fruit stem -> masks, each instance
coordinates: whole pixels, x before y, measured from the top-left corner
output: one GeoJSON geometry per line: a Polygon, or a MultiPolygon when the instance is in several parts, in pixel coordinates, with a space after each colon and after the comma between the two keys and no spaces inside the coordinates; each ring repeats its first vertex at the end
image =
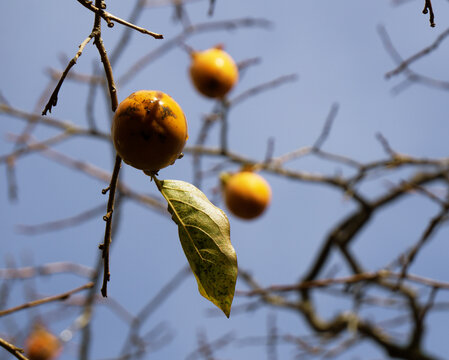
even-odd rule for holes
{"type": "Polygon", "coordinates": [[[151,178],[155,183],[159,191],[161,191],[162,187],[162,181],[159,180],[156,176],[157,175],[151,175],[151,178]]]}
{"type": "Polygon", "coordinates": [[[232,175],[231,173],[227,172],[222,172],[219,176],[220,182],[222,186],[225,186],[227,182],[228,182],[232,175]]]}
{"type": "Polygon", "coordinates": [[[179,44],[180,47],[184,50],[191,56],[197,52],[191,47],[182,41],[180,41],[179,44]]]}

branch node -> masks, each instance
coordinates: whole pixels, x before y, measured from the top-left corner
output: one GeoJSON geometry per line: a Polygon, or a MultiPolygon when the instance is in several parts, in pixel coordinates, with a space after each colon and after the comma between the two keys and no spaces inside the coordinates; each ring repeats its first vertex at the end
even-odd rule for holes
{"type": "Polygon", "coordinates": [[[103,216],[103,220],[105,221],[109,221],[112,215],[113,211],[112,209],[111,211],[110,211],[105,215],[103,216]]]}

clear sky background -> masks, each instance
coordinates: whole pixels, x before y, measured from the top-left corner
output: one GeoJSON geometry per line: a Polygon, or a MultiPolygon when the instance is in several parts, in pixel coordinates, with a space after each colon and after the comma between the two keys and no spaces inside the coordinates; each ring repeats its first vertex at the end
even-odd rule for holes
{"type": "MultiPolygon", "coordinates": [[[[255,27],[226,31],[215,31],[192,36],[185,43],[199,50],[221,43],[237,62],[259,56],[262,61],[246,71],[231,97],[259,84],[287,74],[298,73],[298,80],[250,98],[230,112],[229,145],[234,152],[263,161],[269,139],[273,139],[275,156],[312,144],[319,135],[332,104],[339,103],[339,112],[323,149],[364,161],[386,158],[385,152],[374,135],[381,132],[396,151],[416,156],[440,158],[447,156],[448,112],[447,92],[415,84],[396,95],[392,90],[403,78],[385,79],[384,74],[396,66],[381,43],[378,25],[385,26],[400,54],[405,58],[430,45],[447,26],[449,7],[446,1],[434,1],[437,28],[430,28],[427,16],[422,14],[423,1],[411,1],[396,7],[390,1],[312,1],[218,0],[213,18],[207,17],[208,1],[193,2],[187,9],[192,23],[246,17],[265,18],[273,22],[269,30],[255,27]]],[[[101,191],[105,184],[34,153],[17,161],[18,201],[9,202],[5,165],[1,165],[0,188],[0,269],[11,259],[19,266],[65,261],[94,267],[99,253],[97,247],[105,233],[100,213],[80,226],[33,236],[17,232],[17,224],[32,225],[72,216],[107,202],[101,191]]],[[[268,174],[263,174],[272,186],[273,202],[261,219],[246,223],[230,215],[231,239],[237,253],[240,268],[251,271],[263,286],[294,283],[306,271],[328,232],[355,207],[339,192],[324,186],[296,182],[268,174]]],[[[0,2],[0,91],[10,105],[32,113],[49,80],[47,69],[62,70],[91,30],[94,15],[75,1],[29,1],[24,2],[4,1],[0,2]]],[[[170,218],[126,200],[121,209],[120,225],[114,240],[111,256],[110,297],[135,315],[186,263],[175,227],[170,218]]],[[[310,331],[295,313],[264,308],[248,314],[234,313],[228,320],[199,295],[194,277],[189,275],[143,326],[148,330],[161,325],[157,333],[173,336],[170,343],[147,356],[153,359],[184,359],[197,348],[198,333],[205,333],[211,341],[231,332],[236,339],[266,337],[268,319],[275,313],[281,334],[308,335],[310,331]]],[[[378,214],[358,237],[353,247],[369,270],[376,271],[395,259],[400,252],[416,242],[428,221],[439,209],[419,196],[394,204],[378,214]]],[[[213,102],[198,95],[188,80],[189,57],[181,48],[174,48],[118,89],[119,102],[138,89],[159,89],[173,96],[183,108],[188,121],[191,146],[198,135],[202,116],[213,109],[213,102]]],[[[119,352],[126,335],[126,325],[106,306],[99,305],[94,316],[92,359],[111,358],[119,352]]],[[[410,271],[447,282],[448,227],[442,227],[410,271]]],[[[88,87],[66,80],[51,116],[85,127],[88,87]]],[[[113,161],[110,144],[93,139],[74,138],[55,147],[59,151],[108,171],[112,171],[113,161]]],[[[139,18],[138,25],[163,34],[168,41],[181,32],[181,26],[172,20],[173,8],[148,8],[139,18]]],[[[447,341],[449,314],[437,312],[429,317],[426,348],[443,359],[449,352],[447,341]]],[[[162,42],[136,32],[113,71],[117,79],[134,63],[162,42]]],[[[415,71],[443,80],[449,80],[448,64],[449,44],[447,40],[432,54],[413,65],[415,71]]],[[[264,359],[267,351],[262,343],[237,341],[215,353],[219,359],[264,359]]],[[[36,287],[43,295],[57,294],[83,284],[86,280],[68,275],[56,275],[37,280],[36,287]]],[[[9,153],[13,146],[7,134],[20,134],[25,122],[0,114],[0,155],[9,153]]],[[[156,187],[139,171],[124,165],[120,177],[135,190],[159,196],[156,187]]],[[[290,163],[291,168],[330,174],[350,171],[338,165],[309,157],[290,163]]],[[[192,158],[188,154],[174,166],[160,171],[160,178],[192,181],[192,158]]],[[[386,356],[366,341],[339,358],[344,359],[378,359],[386,356]]],[[[109,131],[111,116],[102,93],[97,93],[93,114],[100,129],[109,131]]],[[[99,61],[96,48],[89,43],[73,70],[87,75],[99,61]]],[[[57,334],[69,327],[79,311],[72,308],[51,321],[51,329],[57,334]]],[[[330,315],[350,305],[342,299],[324,296],[319,302],[324,314],[330,315]]],[[[116,23],[113,29],[103,27],[104,43],[110,54],[124,28],[116,23]]],[[[107,1],[109,12],[127,19],[134,1],[107,1]]],[[[26,311],[13,318],[19,329],[25,329],[32,315],[45,314],[49,306],[35,311],[26,311]]],[[[221,199],[213,193],[219,181],[213,175],[204,181],[202,190],[221,207],[221,199]]],[[[366,183],[365,194],[370,197],[389,187],[387,180],[366,183]]],[[[23,302],[26,282],[13,285],[10,306],[23,302]]],[[[76,345],[81,340],[77,334],[65,350],[63,359],[77,359],[76,345]]],[[[279,359],[295,358],[293,346],[280,346],[279,359]]],[[[42,140],[54,134],[54,130],[40,126],[33,136],[42,140]]],[[[13,324],[4,318],[0,322],[0,334],[12,328],[13,324]]],[[[208,144],[217,146],[218,128],[211,132],[208,144]]],[[[247,303],[247,298],[235,297],[234,307],[247,303]]],[[[372,313],[373,317],[389,317],[389,313],[372,313]]],[[[447,294],[440,293],[439,301],[449,300],[447,294]]],[[[245,290],[245,285],[239,281],[236,289],[245,290]]],[[[389,180],[400,180],[405,172],[389,180]]],[[[10,356],[0,352],[0,360],[10,356]]]]}

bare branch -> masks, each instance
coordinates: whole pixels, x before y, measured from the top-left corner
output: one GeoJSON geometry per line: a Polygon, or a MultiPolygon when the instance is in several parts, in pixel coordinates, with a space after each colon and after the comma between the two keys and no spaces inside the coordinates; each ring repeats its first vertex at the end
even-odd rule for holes
{"type": "Polygon", "coordinates": [[[110,279],[109,264],[109,250],[111,241],[111,235],[112,217],[114,209],[115,194],[117,187],[120,169],[122,161],[121,157],[117,153],[113,172],[109,187],[109,197],[107,207],[107,214],[102,218],[106,221],[106,226],[104,240],[103,244],[100,245],[100,249],[102,252],[102,256],[104,261],[103,284],[101,290],[102,295],[107,298],[107,283],[110,279]]]}
{"type": "Polygon", "coordinates": [[[76,226],[92,219],[97,215],[104,211],[104,204],[101,205],[84,211],[80,213],[70,217],[63,219],[48,222],[35,225],[26,225],[20,224],[16,227],[18,231],[24,234],[31,235],[61,230],[70,227],[76,226]]]}
{"type": "MultiPolygon", "coordinates": [[[[283,293],[296,291],[305,289],[320,288],[326,288],[335,285],[348,285],[363,282],[370,282],[375,283],[382,279],[399,279],[403,277],[402,273],[397,273],[386,270],[381,270],[376,272],[370,272],[355,274],[350,276],[337,278],[329,278],[306,281],[291,285],[275,285],[265,288],[259,288],[248,291],[237,291],[236,294],[240,296],[252,297],[267,293],[283,293]]],[[[412,274],[406,274],[403,279],[430,287],[435,288],[449,290],[449,282],[442,282],[412,274]]]]}
{"type": "Polygon", "coordinates": [[[75,55],[70,61],[63,73],[58,83],[42,113],[42,115],[46,115],[49,111],[51,114],[52,107],[57,105],[59,91],[66,77],[70,70],[76,63],[78,59],[82,54],[85,47],[90,41],[90,40],[96,36],[95,32],[93,32],[79,45],[79,49],[75,55]]]}
{"type": "Polygon", "coordinates": [[[208,15],[211,16],[212,16],[214,11],[215,5],[215,0],[209,0],[210,5],[209,6],[208,15]]]}
{"type": "Polygon", "coordinates": [[[28,358],[27,357],[23,355],[24,351],[24,350],[12,344],[1,338],[0,339],[0,346],[7,350],[10,353],[18,359],[21,360],[28,360],[28,358]]]}
{"type": "MultiPolygon", "coordinates": [[[[399,92],[407,87],[411,84],[416,83],[420,83],[432,87],[439,88],[444,90],[449,91],[449,82],[435,79],[425,76],[416,73],[412,71],[407,67],[401,70],[407,76],[403,83],[400,84],[393,89],[395,93],[399,93],[399,92]]],[[[383,26],[378,26],[378,32],[381,38],[383,44],[389,54],[399,67],[404,61],[395,48],[386,30],[383,26]]]]}
{"type": "Polygon", "coordinates": [[[432,44],[413,55],[407,59],[402,61],[399,66],[395,69],[388,72],[384,75],[387,79],[393,76],[397,75],[409,67],[412,63],[436,50],[441,43],[442,43],[445,38],[449,36],[449,28],[444,31],[444,32],[440,34],[432,44]]]}
{"type": "Polygon", "coordinates": [[[0,311],[0,317],[14,313],[21,310],[26,309],[48,303],[50,302],[67,300],[65,299],[69,298],[73,294],[93,287],[94,283],[90,282],[89,283],[64,293],[57,295],[40,299],[38,300],[29,302],[12,308],[0,311]]]}
{"type": "MultiPolygon", "coordinates": [[[[117,43],[116,47],[113,50],[109,58],[112,65],[115,65],[121,55],[123,55],[125,47],[130,43],[129,41],[133,32],[131,27],[126,27],[117,43]]],[[[128,19],[128,22],[133,24],[137,22],[138,18],[143,14],[143,8],[145,5],[146,0],[136,0],[134,7],[131,12],[131,14],[128,19]]]]}
{"type": "Polygon", "coordinates": [[[394,159],[395,158],[397,157],[397,153],[392,149],[388,141],[381,133],[377,133],[376,136],[377,140],[378,139],[382,146],[385,152],[394,159]]]}
{"type": "Polygon", "coordinates": [[[24,120],[30,123],[34,123],[41,124],[62,130],[63,130],[70,134],[75,135],[91,136],[100,138],[106,140],[110,141],[110,134],[106,133],[93,129],[85,129],[81,128],[74,124],[70,122],[61,120],[54,118],[49,117],[45,117],[39,114],[29,113],[5,104],[0,104],[0,113],[4,113],[14,117],[18,119],[24,120]]]}
{"type": "MultiPolygon", "coordinates": [[[[59,143],[71,137],[73,135],[69,132],[64,132],[41,142],[37,142],[32,144],[21,147],[9,154],[5,155],[0,155],[0,163],[6,162],[7,164],[14,163],[16,158],[33,152],[37,152],[46,149],[51,146],[59,143]]],[[[20,136],[15,137],[20,139],[20,136]]]]}
{"type": "Polygon", "coordinates": [[[430,25],[431,27],[435,27],[434,16],[435,18],[432,6],[431,0],[425,0],[425,6],[424,4],[423,14],[425,14],[429,13],[429,19],[430,25]]]}
{"type": "Polygon", "coordinates": [[[233,99],[229,100],[229,106],[234,106],[239,103],[247,99],[248,98],[258,94],[264,91],[270,90],[276,87],[284,84],[290,82],[296,81],[298,78],[298,74],[291,74],[287,75],[281,76],[275,79],[261,84],[249,89],[233,98],[233,99]]]}
{"type": "Polygon", "coordinates": [[[131,345],[133,341],[133,339],[137,337],[137,335],[147,319],[154,313],[156,309],[164,303],[168,298],[180,285],[191,273],[190,266],[185,266],[176,273],[150,300],[138,313],[134,318],[130,327],[130,330],[126,341],[125,341],[122,353],[125,353],[131,345]]]}
{"type": "Polygon", "coordinates": [[[116,22],[133,29],[144,34],[149,35],[156,39],[163,39],[163,35],[147,30],[120,18],[93,5],[92,1],[84,0],[79,0],[77,1],[88,9],[100,16],[107,22],[109,28],[114,26],[113,22],[116,22]]]}
{"type": "Polygon", "coordinates": [[[189,37],[195,34],[212,31],[227,30],[232,30],[243,27],[256,27],[267,28],[271,26],[271,22],[265,19],[251,18],[243,18],[237,19],[199,23],[190,26],[186,28],[179,34],[173,38],[165,41],[162,45],[140,58],[132,65],[128,69],[123,75],[118,78],[118,82],[119,86],[122,86],[128,82],[140,71],[146,66],[173,48],[181,44],[189,37]]]}
{"type": "Polygon", "coordinates": [[[441,210],[439,214],[432,218],[418,242],[410,249],[406,255],[401,256],[403,266],[401,272],[402,276],[405,278],[408,270],[414,261],[418,253],[429,240],[439,226],[446,220],[447,215],[449,212],[449,204],[446,204],[441,210]]]}
{"type": "Polygon", "coordinates": [[[90,278],[94,274],[94,270],[92,268],[84,266],[80,264],[68,262],[55,262],[33,267],[13,268],[8,268],[0,269],[0,277],[6,279],[24,279],[33,277],[37,276],[50,275],[61,273],[70,273],[75,274],[82,277],[90,278]]]}
{"type": "Polygon", "coordinates": [[[339,105],[336,103],[332,105],[324,126],[322,132],[319,137],[316,141],[313,146],[313,148],[315,151],[320,149],[322,145],[327,138],[329,136],[332,125],[338,113],[339,105]]]}

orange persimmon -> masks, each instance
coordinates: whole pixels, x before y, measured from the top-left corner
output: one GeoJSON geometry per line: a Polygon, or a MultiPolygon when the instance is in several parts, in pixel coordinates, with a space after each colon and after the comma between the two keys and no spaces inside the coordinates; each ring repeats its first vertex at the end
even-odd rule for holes
{"type": "Polygon", "coordinates": [[[230,91],[237,82],[239,77],[238,69],[234,61],[229,54],[223,51],[221,47],[215,47],[204,51],[191,51],[191,57],[190,76],[195,87],[200,93],[207,97],[214,98],[222,98],[230,91]]]}
{"type": "Polygon", "coordinates": [[[160,91],[148,90],[141,90],[133,93],[120,103],[115,113],[111,129],[113,142],[116,150],[125,163],[149,173],[153,173],[174,163],[180,156],[188,137],[186,118],[181,108],[175,100],[168,95],[160,91]]]}
{"type": "Polygon", "coordinates": [[[270,186],[264,178],[256,173],[244,170],[237,173],[225,176],[222,176],[223,192],[225,203],[230,212],[236,216],[245,219],[253,219],[258,217],[265,211],[271,200],[271,190],[270,186]]]}
{"type": "Polygon", "coordinates": [[[56,358],[60,353],[61,349],[61,344],[58,338],[47,330],[43,325],[39,324],[35,324],[31,332],[26,340],[25,348],[25,352],[27,356],[30,360],[52,360],[56,358]]]}

